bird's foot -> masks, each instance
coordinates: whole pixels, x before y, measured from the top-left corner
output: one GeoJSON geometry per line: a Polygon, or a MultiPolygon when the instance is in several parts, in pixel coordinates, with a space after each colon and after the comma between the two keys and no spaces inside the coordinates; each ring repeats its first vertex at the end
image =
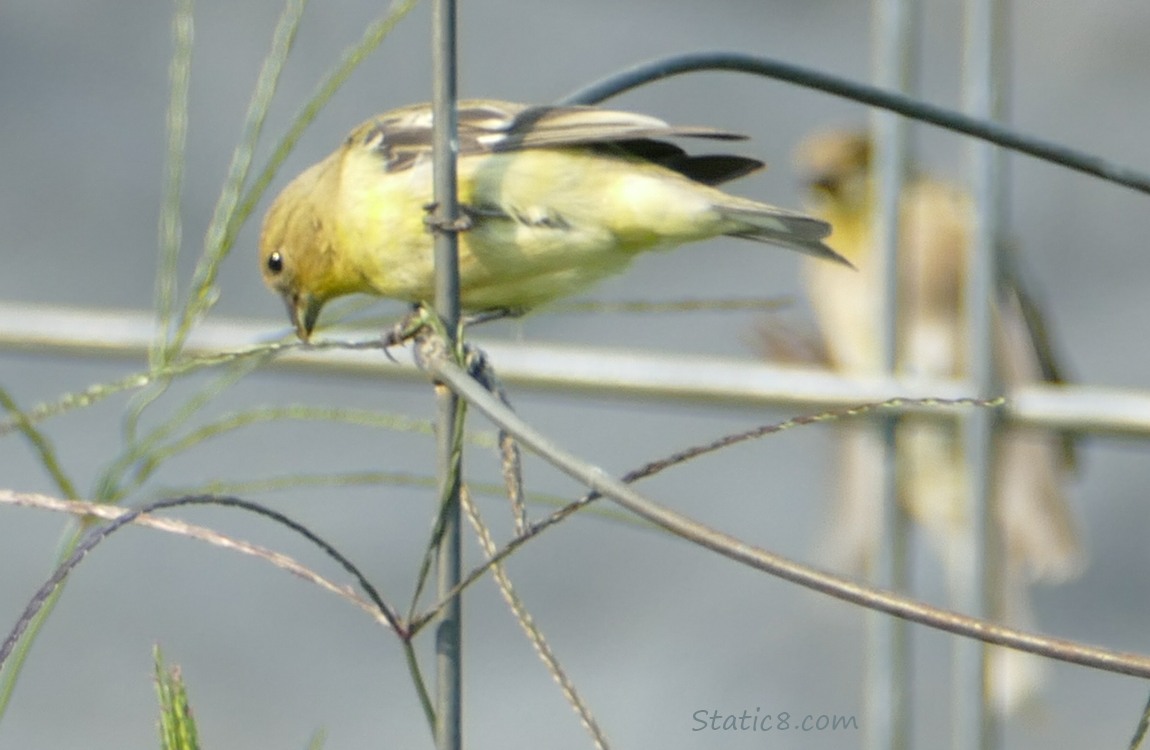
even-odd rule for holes
{"type": "MultiPolygon", "coordinates": [[[[421,332],[432,324],[430,317],[434,312],[431,307],[416,303],[412,305],[411,310],[398,322],[383,332],[381,338],[385,355],[395,361],[389,350],[395,346],[401,346],[418,337],[421,332]]],[[[496,308],[462,316],[460,320],[460,329],[483,323],[498,320],[519,318],[528,311],[521,308],[496,308]]],[[[437,317],[436,322],[442,324],[437,317]]]]}
{"type": "Polygon", "coordinates": [[[471,229],[474,225],[474,221],[470,213],[465,206],[459,206],[459,215],[453,220],[448,221],[434,214],[440,206],[436,201],[423,205],[425,213],[423,220],[424,225],[433,233],[459,233],[471,229]]]}
{"type": "Polygon", "coordinates": [[[427,324],[427,309],[416,303],[407,314],[390,328],[385,330],[381,336],[384,352],[388,358],[394,362],[395,360],[390,351],[391,347],[403,345],[414,338],[427,324]]]}

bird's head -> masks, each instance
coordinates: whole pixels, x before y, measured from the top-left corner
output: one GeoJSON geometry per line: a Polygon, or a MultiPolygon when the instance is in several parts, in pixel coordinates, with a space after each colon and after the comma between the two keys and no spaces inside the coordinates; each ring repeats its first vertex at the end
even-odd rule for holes
{"type": "Polygon", "coordinates": [[[795,164],[803,178],[815,210],[829,214],[843,213],[854,214],[870,210],[870,175],[872,148],[868,134],[862,130],[832,130],[815,134],[804,140],[795,152],[795,164]]]}
{"type": "Polygon", "coordinates": [[[292,324],[299,338],[306,342],[312,333],[322,308],[329,299],[343,293],[339,287],[331,242],[332,228],[325,223],[322,202],[325,196],[323,176],[327,162],[321,162],[299,176],[276,197],[264,220],[259,245],[261,274],[266,285],[284,300],[292,324]]]}

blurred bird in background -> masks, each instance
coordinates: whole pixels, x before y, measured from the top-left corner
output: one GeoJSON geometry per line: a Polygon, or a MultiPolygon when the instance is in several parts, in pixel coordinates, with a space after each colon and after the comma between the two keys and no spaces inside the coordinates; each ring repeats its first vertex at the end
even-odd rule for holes
{"type": "MultiPolygon", "coordinates": [[[[829,367],[845,373],[873,376],[885,370],[880,347],[881,272],[872,223],[875,194],[870,141],[865,131],[834,131],[813,135],[798,148],[797,164],[809,187],[809,209],[834,227],[828,244],[858,269],[804,263],[807,291],[820,331],[820,351],[829,367]]],[[[902,374],[958,379],[966,374],[968,353],[964,293],[974,215],[969,197],[956,187],[923,175],[911,175],[901,194],[898,263],[897,369],[902,374]]],[[[1061,581],[1079,571],[1083,557],[1064,489],[1074,465],[1073,446],[1067,435],[1013,426],[999,431],[995,459],[995,515],[1004,549],[1001,571],[1006,622],[1022,628],[1031,624],[1028,587],[1033,581],[1061,581]]],[[[967,507],[968,488],[960,430],[956,424],[906,416],[900,422],[896,439],[898,496],[905,511],[923,529],[941,560],[952,596],[963,594],[976,547],[967,507]]],[[[839,564],[862,567],[872,559],[879,536],[881,443],[873,426],[853,420],[838,424],[840,490],[828,548],[839,564]]],[[[1031,381],[1061,382],[1040,313],[1019,282],[1013,259],[1006,257],[993,312],[999,377],[1006,387],[1031,381]]],[[[990,656],[988,695],[997,709],[1007,714],[1022,705],[1042,685],[1040,658],[995,647],[990,656]]],[[[791,359],[798,348],[784,343],[788,337],[767,329],[766,347],[775,359],[791,359]]]]}
{"type": "MultiPolygon", "coordinates": [[[[675,126],[649,116],[584,106],[530,106],[487,99],[458,102],[458,198],[467,229],[458,235],[461,302],[465,310],[520,312],[573,293],[625,268],[638,253],[726,235],[772,244],[843,263],[822,241],[831,228],[818,219],[723,192],[715,187],[764,167],[758,159],[722,154],[690,155],[667,138],[738,140],[744,136],[712,128],[675,126]]],[[[433,238],[425,220],[432,196],[432,110],[423,103],[379,115],[358,126],[330,156],[303,172],[278,195],[265,218],[260,243],[260,266],[266,284],[283,298],[298,336],[307,341],[326,301],[344,294],[365,293],[417,303],[431,301],[434,287],[433,238]]]]}

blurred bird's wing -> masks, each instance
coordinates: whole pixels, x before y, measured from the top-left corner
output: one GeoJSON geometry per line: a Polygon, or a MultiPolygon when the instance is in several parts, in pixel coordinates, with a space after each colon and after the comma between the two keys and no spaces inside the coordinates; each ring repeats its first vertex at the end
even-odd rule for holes
{"type": "Polygon", "coordinates": [[[800,323],[786,319],[780,316],[773,316],[768,320],[763,321],[755,327],[755,343],[767,361],[785,365],[805,366],[814,365],[826,368],[833,366],[825,343],[816,328],[810,322],[800,323]]]}
{"type": "MultiPolygon", "coordinates": [[[[679,137],[690,137],[723,140],[743,140],[746,136],[719,129],[697,126],[673,126],[657,118],[640,114],[581,106],[534,106],[491,100],[465,100],[458,103],[458,133],[460,157],[521,149],[552,148],[613,144],[630,155],[660,164],[705,184],[715,185],[749,173],[764,166],[759,160],[736,156],[689,156],[680,148],[661,139],[679,137]]],[[[347,146],[373,149],[384,160],[386,171],[395,172],[408,168],[431,153],[433,119],[430,104],[418,104],[384,113],[362,124],[348,138],[347,146]]]]}
{"type": "MultiPolygon", "coordinates": [[[[998,438],[998,502],[1008,557],[1016,559],[1032,579],[1064,580],[1078,573],[1083,565],[1083,554],[1075,522],[1065,496],[1065,479],[1076,467],[1075,434],[1007,426],[998,438]]],[[[1009,247],[1004,247],[995,316],[996,350],[1000,373],[1005,386],[1039,382],[1061,383],[1063,376],[1039,305],[1028,291],[1016,257],[1009,247]]]]}
{"type": "MultiPolygon", "coordinates": [[[[1001,343],[999,355],[1003,377],[1006,383],[1037,382],[1060,384],[1067,382],[1066,373],[1046,324],[1047,316],[1037,298],[1029,289],[1021,260],[1013,246],[1007,244],[1001,250],[998,311],[1001,343]]],[[[1071,470],[1077,468],[1077,434],[1069,431],[1059,433],[1064,468],[1071,470]]]]}
{"type": "Polygon", "coordinates": [[[1027,278],[1021,263],[1021,258],[1013,246],[1007,242],[1000,254],[1000,266],[999,292],[1007,302],[1017,307],[1035,352],[1043,381],[1048,383],[1061,384],[1067,381],[1045,321],[1047,317],[1037,298],[1028,287],[1027,278]]]}

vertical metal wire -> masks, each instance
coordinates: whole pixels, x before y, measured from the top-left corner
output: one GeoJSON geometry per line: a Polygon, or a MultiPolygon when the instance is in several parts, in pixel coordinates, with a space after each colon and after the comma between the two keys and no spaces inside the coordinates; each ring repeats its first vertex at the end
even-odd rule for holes
{"type": "MultiPolygon", "coordinates": [[[[458,218],[456,159],[458,154],[456,93],[456,9],[454,0],[434,0],[432,9],[434,161],[434,219],[439,228],[435,236],[435,306],[445,325],[449,345],[453,346],[460,314],[457,234],[449,229],[458,218]]],[[[446,597],[461,580],[460,509],[460,467],[455,444],[458,399],[448,387],[436,384],[438,467],[440,497],[445,499],[443,531],[437,557],[437,590],[441,598],[446,597]]],[[[459,750],[462,745],[462,613],[460,596],[449,600],[443,609],[436,630],[436,743],[438,750],[459,750]]]]}
{"type": "MultiPolygon", "coordinates": [[[[881,341],[883,362],[889,373],[896,369],[898,349],[897,301],[898,293],[897,252],[899,241],[899,206],[908,153],[908,130],[906,120],[890,112],[872,113],[876,201],[873,208],[877,259],[882,269],[881,341]]],[[[875,612],[869,612],[865,745],[872,750],[899,749],[909,747],[911,730],[910,681],[910,648],[906,622],[875,612]]],[[[908,522],[899,504],[896,477],[896,418],[886,417],[876,425],[883,444],[881,538],[877,544],[872,579],[874,584],[899,591],[908,589],[908,522]]],[[[911,91],[917,59],[918,12],[914,0],[875,0],[873,71],[875,83],[885,89],[911,91]]]]}
{"type": "MultiPolygon", "coordinates": [[[[970,144],[970,179],[976,217],[965,294],[967,311],[969,374],[980,396],[987,397],[999,392],[995,365],[992,315],[998,271],[997,249],[1003,217],[1004,193],[1001,150],[984,142],[970,144]]],[[[993,484],[993,446],[997,415],[989,410],[976,410],[966,422],[964,436],[970,492],[970,514],[976,547],[968,588],[970,601],[954,602],[957,609],[982,618],[994,618],[998,610],[995,576],[999,547],[994,519],[993,484]]],[[[1007,27],[1006,0],[967,0],[963,63],[963,107],[969,115],[1000,120],[1003,114],[1007,27]]],[[[953,748],[991,748],[999,746],[999,725],[987,704],[986,647],[975,641],[957,638],[954,653],[955,684],[953,748]]]]}

